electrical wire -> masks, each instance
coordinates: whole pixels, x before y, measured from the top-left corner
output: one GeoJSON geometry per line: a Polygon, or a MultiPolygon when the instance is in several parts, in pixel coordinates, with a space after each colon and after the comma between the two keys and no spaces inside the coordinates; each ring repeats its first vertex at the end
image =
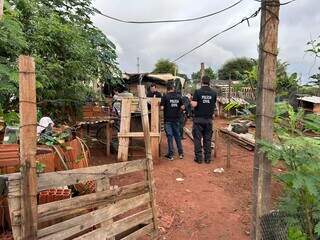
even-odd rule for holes
{"type": "MultiPolygon", "coordinates": [[[[281,6],[289,4],[296,1],[297,0],[290,0],[292,1],[288,1],[283,3],[279,3],[276,1],[264,1],[264,3],[265,3],[269,6],[281,6]]],[[[263,1],[261,0],[252,0],[260,3],[263,3],[263,1]]]]}
{"type": "Polygon", "coordinates": [[[191,18],[182,19],[164,20],[143,21],[135,21],[125,20],[115,17],[105,14],[98,10],[95,11],[96,13],[112,20],[117,21],[122,23],[137,24],[150,24],[167,23],[171,23],[186,22],[195,21],[213,16],[228,10],[236,6],[242,2],[244,0],[240,0],[235,3],[225,8],[215,12],[205,15],[197,17],[191,18]]]}
{"type": "Polygon", "coordinates": [[[256,17],[260,11],[261,9],[260,7],[258,10],[253,13],[253,14],[248,17],[243,18],[242,20],[225,29],[214,35],[200,44],[188,51],[183,54],[172,61],[173,63],[176,62],[184,57],[198,49],[206,44],[218,36],[236,27],[244,22],[247,22],[249,26],[249,20],[256,17]]]}

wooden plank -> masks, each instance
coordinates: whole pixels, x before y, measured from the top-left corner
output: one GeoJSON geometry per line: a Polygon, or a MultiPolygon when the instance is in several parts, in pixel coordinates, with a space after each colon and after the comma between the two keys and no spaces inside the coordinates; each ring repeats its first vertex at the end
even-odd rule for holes
{"type": "Polygon", "coordinates": [[[107,122],[106,125],[106,156],[110,156],[110,147],[111,143],[112,129],[110,122],[107,122]]]}
{"type": "MultiPolygon", "coordinates": [[[[130,132],[131,112],[131,99],[123,99],[122,102],[121,113],[120,132],[120,133],[125,134],[130,132]]],[[[118,160],[123,162],[128,160],[129,143],[129,139],[127,138],[119,138],[118,156],[118,160]]]]}
{"type": "MultiPolygon", "coordinates": [[[[76,240],[82,240],[103,239],[114,236],[132,228],[142,223],[147,222],[152,219],[152,212],[151,208],[146,210],[138,213],[128,217],[120,220],[114,223],[110,227],[100,228],[94,231],[77,238],[74,239],[76,240]]],[[[153,223],[152,226],[153,228],[153,223]]]]}
{"type": "Polygon", "coordinates": [[[8,198],[7,196],[10,215],[12,230],[13,237],[15,240],[20,239],[21,239],[21,222],[20,220],[19,224],[15,224],[16,221],[13,212],[17,211],[21,212],[21,199],[20,201],[21,195],[21,185],[20,180],[16,180],[14,181],[10,181],[8,187],[8,198]]]}
{"type": "Polygon", "coordinates": [[[260,220],[262,215],[269,213],[271,202],[271,162],[261,150],[261,146],[257,143],[261,140],[272,142],[273,140],[273,118],[275,102],[276,70],[278,50],[278,34],[279,20],[280,0],[261,0],[261,7],[260,39],[259,48],[259,70],[256,107],[256,142],[253,171],[253,210],[251,239],[260,240],[261,236],[260,220]]]}
{"type": "Polygon", "coordinates": [[[108,204],[112,203],[116,200],[117,201],[124,199],[133,197],[139,194],[144,194],[147,186],[148,186],[146,182],[140,182],[112,190],[108,190],[90,194],[59,201],[45,204],[38,206],[38,212],[39,222],[49,221],[75,213],[80,212],[86,209],[94,208],[100,206],[105,206],[108,204]]]}
{"type": "MultiPolygon", "coordinates": [[[[105,179],[101,179],[97,181],[97,192],[101,192],[103,191],[110,190],[110,179],[108,178],[103,178],[105,179]]],[[[101,223],[100,226],[101,227],[107,227],[113,223],[113,218],[110,219],[101,223]]],[[[108,239],[106,240],[115,240],[115,238],[113,237],[108,239]]],[[[104,207],[99,207],[100,209],[104,207]]]]}
{"type": "MultiPolygon", "coordinates": [[[[118,133],[118,137],[121,138],[144,138],[144,133],[142,132],[131,132],[129,133],[118,133]]],[[[151,138],[152,137],[155,137],[158,141],[158,146],[159,144],[159,140],[158,138],[160,137],[160,133],[158,132],[152,132],[154,133],[150,133],[151,138]]]]}
{"type": "Polygon", "coordinates": [[[153,175],[153,163],[152,159],[150,135],[149,122],[147,103],[146,95],[145,90],[145,86],[143,85],[138,85],[137,87],[141,112],[142,124],[145,137],[145,145],[147,165],[147,179],[149,184],[149,188],[151,201],[150,200],[151,205],[153,218],[154,228],[155,229],[154,233],[157,234],[158,227],[157,216],[156,206],[155,195],[154,176],[153,175]]]}
{"type": "Polygon", "coordinates": [[[146,159],[141,160],[137,160],[128,162],[124,162],[99,166],[86,168],[76,169],[65,171],[45,173],[39,175],[39,182],[38,189],[39,191],[47,189],[69,185],[75,184],[83,181],[92,180],[97,180],[105,177],[109,177],[117,175],[120,175],[137,171],[146,170],[146,159]]]}
{"type": "Polygon", "coordinates": [[[151,131],[150,135],[151,139],[151,148],[152,158],[155,162],[159,161],[160,146],[160,99],[154,98],[152,98],[151,101],[151,131]],[[159,136],[154,137],[152,133],[156,133],[159,134],[159,136]]]}
{"type": "Polygon", "coordinates": [[[149,223],[150,219],[152,223],[152,219],[153,217],[152,213],[152,209],[148,209],[128,217],[120,220],[114,223],[111,228],[107,235],[108,236],[116,236],[116,235],[128,230],[142,223],[149,223]]]}
{"type": "Polygon", "coordinates": [[[152,223],[150,224],[149,224],[140,229],[129,235],[121,239],[122,240],[135,240],[139,238],[140,237],[148,235],[152,235],[152,233],[154,229],[154,227],[152,223]]]}
{"type": "MultiPolygon", "coordinates": [[[[66,239],[93,226],[106,221],[118,215],[140,206],[146,204],[150,201],[150,193],[146,193],[136,197],[128,199],[122,200],[105,208],[96,210],[86,214],[61,222],[38,231],[38,235],[39,239],[46,240],[66,239]]],[[[110,239],[113,236],[109,236],[110,239]]]]}
{"type": "Polygon", "coordinates": [[[36,126],[37,122],[36,113],[36,92],[35,69],[35,63],[32,57],[21,55],[19,58],[19,102],[20,124],[20,149],[21,171],[22,180],[21,183],[21,190],[22,194],[21,198],[22,218],[21,220],[22,224],[22,239],[37,239],[37,184],[36,163],[37,139],[36,126]]]}

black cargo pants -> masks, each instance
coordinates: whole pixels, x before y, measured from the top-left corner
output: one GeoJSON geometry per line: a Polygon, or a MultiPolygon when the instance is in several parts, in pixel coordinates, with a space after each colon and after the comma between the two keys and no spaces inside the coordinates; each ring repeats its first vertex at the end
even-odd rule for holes
{"type": "Polygon", "coordinates": [[[193,126],[194,149],[195,155],[195,160],[199,162],[202,162],[203,158],[202,151],[202,144],[201,140],[203,139],[204,160],[208,162],[211,161],[211,154],[212,150],[211,147],[212,135],[213,131],[212,120],[210,119],[211,120],[201,121],[194,121],[193,126]]]}

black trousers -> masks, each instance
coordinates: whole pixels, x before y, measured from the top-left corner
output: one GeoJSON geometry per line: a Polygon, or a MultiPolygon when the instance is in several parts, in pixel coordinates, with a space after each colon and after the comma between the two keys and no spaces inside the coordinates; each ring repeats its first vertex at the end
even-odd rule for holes
{"type": "Polygon", "coordinates": [[[211,161],[211,153],[212,151],[211,147],[212,133],[213,133],[212,128],[213,130],[212,121],[205,123],[200,123],[194,122],[193,125],[193,132],[194,144],[195,160],[199,161],[203,161],[202,148],[202,138],[203,140],[204,160],[206,161],[211,161]]]}

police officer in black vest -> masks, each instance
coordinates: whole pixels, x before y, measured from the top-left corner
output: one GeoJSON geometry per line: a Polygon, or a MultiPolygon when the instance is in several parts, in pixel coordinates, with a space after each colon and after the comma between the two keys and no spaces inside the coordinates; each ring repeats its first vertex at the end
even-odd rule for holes
{"type": "Polygon", "coordinates": [[[209,164],[211,161],[211,153],[212,151],[211,146],[211,142],[213,130],[212,122],[214,113],[217,96],[216,92],[210,88],[210,78],[204,75],[202,79],[202,84],[201,88],[195,91],[191,104],[194,109],[193,129],[194,145],[195,157],[194,161],[200,164],[203,162],[202,147],[201,141],[203,138],[204,161],[209,164]]]}
{"type": "Polygon", "coordinates": [[[161,102],[161,107],[164,111],[164,121],[165,131],[167,136],[168,148],[168,152],[165,156],[167,159],[172,161],[175,158],[173,157],[174,153],[173,139],[175,139],[180,159],[183,159],[184,155],[183,154],[183,149],[181,141],[181,138],[179,130],[179,123],[180,113],[184,108],[182,101],[181,96],[175,92],[174,86],[172,82],[168,82],[167,87],[167,94],[162,97],[161,102]]]}

